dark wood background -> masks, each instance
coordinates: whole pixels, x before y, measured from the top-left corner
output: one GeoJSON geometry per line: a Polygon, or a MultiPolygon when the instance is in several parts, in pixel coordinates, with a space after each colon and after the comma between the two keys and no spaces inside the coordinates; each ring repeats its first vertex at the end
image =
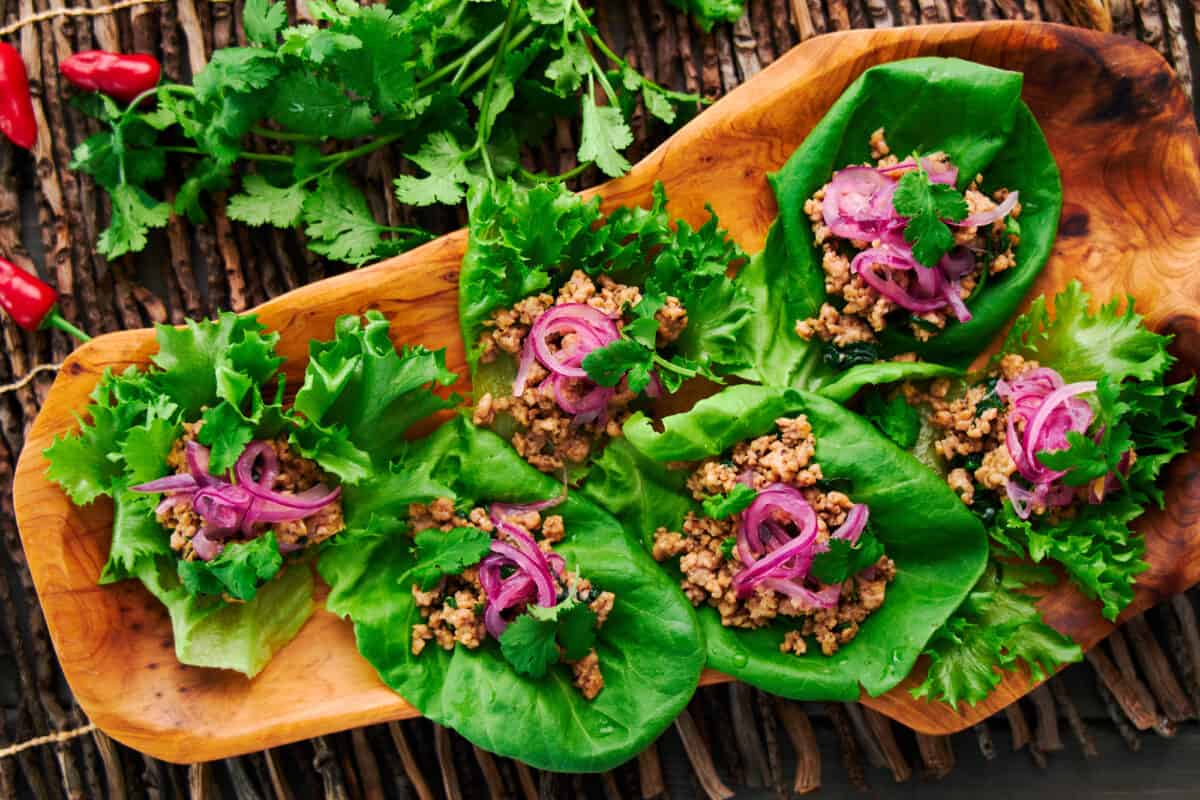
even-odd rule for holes
{"type": "MultiPolygon", "coordinates": [[[[862,792],[888,797],[1127,796],[1196,797],[1200,783],[1200,727],[1192,720],[1200,703],[1200,639],[1192,597],[1183,596],[1131,623],[1085,663],[1071,668],[1031,698],[970,732],[947,738],[924,737],[871,717],[855,704],[782,704],[742,685],[703,688],[679,722],[644,757],[601,777],[540,774],[481,753],[452,733],[421,720],[362,729],[218,763],[181,768],[152,760],[95,733],[0,758],[0,797],[364,798],[403,797],[721,797],[769,797],[791,793],[796,780],[831,797],[862,792]],[[1139,734],[1120,707],[1131,698],[1154,709],[1155,727],[1139,734]]],[[[210,223],[195,225],[178,218],[141,254],[110,263],[94,253],[92,244],[108,218],[105,202],[90,180],[67,169],[70,150],[91,132],[91,124],[64,103],[56,64],[72,51],[96,47],[157,53],[170,79],[185,79],[204,64],[213,48],[238,43],[241,1],[170,0],[100,17],[37,23],[6,39],[19,46],[31,75],[42,134],[33,157],[0,142],[0,254],[44,274],[63,293],[63,313],[92,333],[205,316],[225,307],[240,310],[339,269],[307,253],[299,234],[249,229],[229,222],[217,200],[210,223]]],[[[743,19],[705,34],[660,0],[599,0],[596,19],[603,34],[646,73],[662,82],[716,97],[741,83],[798,41],[831,30],[981,19],[1026,19],[1068,22],[1136,37],[1156,48],[1174,67],[1189,97],[1193,96],[1199,0],[750,0],[743,19]]],[[[0,395],[0,482],[0,747],[87,724],[59,673],[22,555],[11,509],[11,475],[24,435],[53,377],[45,373],[21,390],[0,395]]],[[[3,319],[0,383],[19,378],[37,365],[60,362],[72,345],[63,335],[27,335],[3,319]]],[[[398,151],[378,153],[358,168],[376,216],[396,224],[414,220],[383,188],[405,167],[398,151]]],[[[0,0],[0,25],[57,7],[102,7],[104,0],[0,0]]],[[[575,166],[571,129],[564,124],[536,157],[561,171],[575,166]]],[[[634,160],[670,132],[638,114],[634,160]]],[[[440,232],[462,224],[462,212],[440,210],[416,215],[416,221],[440,232]]],[[[596,183],[597,175],[583,175],[579,186],[596,183]]],[[[289,1],[294,20],[306,13],[289,1]]]]}

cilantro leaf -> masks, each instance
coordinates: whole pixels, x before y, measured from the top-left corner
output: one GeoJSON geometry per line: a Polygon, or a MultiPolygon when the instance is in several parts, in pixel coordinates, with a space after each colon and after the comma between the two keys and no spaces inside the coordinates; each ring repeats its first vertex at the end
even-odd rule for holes
{"type": "Polygon", "coordinates": [[[633,135],[619,108],[612,106],[601,106],[596,103],[594,96],[587,96],[582,101],[582,127],[578,155],[579,161],[594,161],[599,169],[609,177],[618,177],[630,170],[630,163],[620,152],[633,143],[633,135]]]}
{"type": "Polygon", "coordinates": [[[549,63],[545,70],[545,77],[552,81],[555,92],[565,95],[576,92],[581,88],[583,80],[589,73],[592,65],[592,57],[585,44],[576,39],[572,39],[563,45],[560,56],[549,63]]]}
{"type": "Polygon", "coordinates": [[[829,550],[815,555],[810,572],[825,584],[839,584],[862,571],[874,565],[884,554],[884,547],[869,529],[860,536],[856,544],[844,539],[832,539],[828,540],[829,550]]]}
{"type": "Polygon", "coordinates": [[[619,339],[587,354],[582,361],[582,366],[592,380],[602,386],[611,387],[616,386],[627,374],[629,390],[638,394],[649,384],[654,355],[653,351],[639,343],[628,339],[619,339]]]}
{"type": "Polygon", "coordinates": [[[415,538],[417,561],[411,569],[411,577],[424,591],[432,588],[443,576],[459,574],[466,568],[479,562],[490,550],[491,536],[485,531],[472,527],[458,527],[446,532],[434,529],[420,531],[415,538]]]}
{"type": "Polygon", "coordinates": [[[540,679],[545,675],[549,667],[559,660],[559,653],[555,638],[557,625],[553,622],[538,620],[527,614],[523,614],[510,623],[499,639],[502,653],[507,661],[511,664],[517,673],[540,679]]]}
{"type": "Polygon", "coordinates": [[[716,23],[725,22],[732,23],[737,21],[744,12],[744,0],[669,0],[670,4],[691,16],[703,31],[709,32],[716,23]]]}
{"type": "Polygon", "coordinates": [[[642,89],[643,100],[647,111],[650,115],[669,125],[675,121],[676,111],[666,93],[650,85],[645,85],[642,89]]]}
{"type": "Polygon", "coordinates": [[[564,660],[575,661],[581,659],[593,648],[597,635],[597,614],[585,604],[577,604],[559,615],[557,627],[557,639],[563,650],[562,656],[564,660]]]}
{"type": "Polygon", "coordinates": [[[248,601],[253,599],[261,583],[271,579],[279,572],[283,562],[273,530],[245,542],[229,542],[215,558],[207,562],[199,560],[178,562],[178,574],[185,588],[192,594],[226,594],[239,600],[248,601]]]}
{"type": "Polygon", "coordinates": [[[294,227],[299,221],[308,192],[300,183],[280,187],[274,186],[262,176],[254,174],[244,177],[241,193],[228,198],[227,213],[229,218],[255,226],[267,224],[282,228],[294,227]]]}
{"type": "Polygon", "coordinates": [[[886,401],[880,391],[871,391],[864,398],[863,415],[890,439],[903,449],[911,449],[916,443],[920,431],[921,423],[919,412],[905,400],[901,393],[886,401]]]}
{"type": "Polygon", "coordinates": [[[703,501],[702,506],[705,514],[712,519],[722,519],[742,512],[752,503],[757,496],[757,492],[752,488],[743,484],[738,484],[727,494],[710,496],[703,501]]]}
{"type": "Polygon", "coordinates": [[[904,239],[911,244],[914,256],[920,263],[928,267],[936,266],[941,257],[954,246],[954,235],[943,220],[959,221],[965,218],[968,212],[967,204],[961,193],[953,186],[932,183],[923,168],[906,173],[899,181],[892,201],[896,211],[909,219],[904,231],[904,239]]]}
{"type": "Polygon", "coordinates": [[[157,201],[141,188],[123,182],[111,190],[112,212],[109,226],[100,236],[97,242],[97,250],[110,260],[130,252],[140,251],[146,246],[149,229],[165,227],[169,219],[169,208],[165,202],[157,201]]]}
{"type": "Polygon", "coordinates": [[[248,41],[266,47],[274,46],[279,34],[287,23],[287,11],[285,2],[270,2],[270,0],[247,0],[243,10],[243,21],[248,41]]]}
{"type": "Polygon", "coordinates": [[[332,259],[356,265],[362,265],[370,260],[381,243],[382,226],[377,223],[371,213],[364,195],[344,174],[334,173],[319,180],[315,191],[305,199],[302,208],[302,217],[311,250],[332,259]]]}
{"type": "Polygon", "coordinates": [[[720,550],[723,556],[727,559],[732,558],[736,549],[737,541],[736,537],[730,536],[723,539],[720,546],[720,550]]]}
{"type": "Polygon", "coordinates": [[[397,199],[401,202],[421,206],[439,203],[453,205],[462,201],[466,191],[466,185],[472,181],[472,176],[466,165],[467,152],[449,132],[440,132],[432,135],[424,142],[417,152],[406,156],[415,164],[430,173],[423,177],[404,175],[395,179],[394,184],[397,199]]]}

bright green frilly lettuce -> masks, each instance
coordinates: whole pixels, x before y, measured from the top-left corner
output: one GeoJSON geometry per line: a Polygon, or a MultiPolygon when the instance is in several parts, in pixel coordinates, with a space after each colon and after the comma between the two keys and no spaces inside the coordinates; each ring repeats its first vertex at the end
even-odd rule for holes
{"type": "MultiPolygon", "coordinates": [[[[170,547],[169,534],[154,516],[159,496],[131,492],[128,488],[170,474],[167,457],[187,422],[204,421],[197,439],[210,448],[212,472],[228,470],[250,440],[289,436],[323,467],[348,482],[361,479],[379,448],[391,445],[411,423],[450,403],[428,392],[428,385],[453,381],[440,355],[415,347],[398,354],[387,339],[387,321],[374,311],[361,328],[356,317],[339,320],[334,342],[317,343],[296,406],[304,418],[282,405],[283,379],[275,349],[279,334],[268,333],[254,318],[225,313],[214,320],[157,328],[159,348],[149,369],[105,374],[95,390],[78,432],[58,437],[45,453],[51,464],[47,474],[80,506],[109,495],[114,503],[113,537],[100,583],[137,578],[169,609],[178,659],[184,664],[237,670],[252,676],[298,631],[313,611],[313,575],[305,558],[286,564],[270,534],[247,542],[232,542],[212,561],[181,561],[170,547]],[[226,602],[225,594],[242,602],[226,602]]],[[[353,512],[348,498],[344,504],[347,515],[353,512]]]]}
{"type": "Polygon", "coordinates": [[[939,478],[883,437],[865,421],[826,398],[794,390],[737,385],[698,403],[690,412],[664,418],[662,432],[656,432],[647,417],[634,417],[625,426],[626,439],[613,442],[594,466],[583,493],[616,515],[648,548],[657,527],[678,530],[688,510],[699,510],[683,487],[688,469],[667,469],[672,462],[696,461],[723,453],[737,443],[772,431],[776,418],[806,414],[814,429],[816,456],[826,480],[849,482],[846,491],[853,501],[869,504],[872,529],[898,567],[896,579],[888,588],[886,602],[863,625],[859,635],[830,658],[814,652],[800,657],[779,652],[786,623],[753,631],[723,627],[715,610],[705,606],[698,611],[707,643],[709,666],[773,693],[801,700],[854,700],[861,689],[874,696],[887,691],[907,675],[931,635],[961,603],[984,569],[988,549],[982,527],[939,478]]]}
{"type": "Polygon", "coordinates": [[[820,342],[804,342],[793,330],[796,322],[816,315],[826,298],[823,269],[803,203],[840,168],[870,161],[868,140],[875,129],[884,128],[891,151],[902,157],[911,153],[947,152],[959,170],[960,189],[982,172],[985,191],[1004,186],[1019,191],[1022,207],[1017,267],[989,279],[985,288],[967,302],[974,318],[965,325],[951,321],[945,330],[924,343],[896,331],[885,332],[880,349],[882,357],[915,351],[923,361],[964,368],[1008,322],[1047,260],[1055,236],[1062,204],[1061,178],[1034,116],[1020,98],[1022,75],[956,59],[918,58],[872,67],[856,80],[834,104],[780,171],[770,176],[780,214],[770,231],[765,249],[754,256],[739,278],[753,295],[757,312],[743,334],[752,366],[740,372],[743,377],[763,383],[814,390],[839,378],[844,389],[882,381],[878,375],[853,376],[878,364],[852,368],[840,376],[822,361],[820,342]]]}
{"type": "Polygon", "coordinates": [[[573,685],[569,667],[555,664],[544,678],[534,679],[517,674],[492,639],[473,651],[460,646],[449,652],[430,645],[418,656],[411,653],[411,626],[422,621],[404,574],[415,564],[406,518],[408,504],[447,496],[462,509],[494,502],[533,502],[561,494],[562,484],[530,467],[497,434],[476,428],[462,417],[449,421],[429,437],[404,446],[388,471],[347,490],[348,531],[324,549],[318,570],[331,587],[327,608],[353,620],[359,648],[388,684],[427,717],[451,728],[485,750],[519,759],[538,768],[570,772],[607,770],[633,757],[660,734],[692,697],[704,662],[704,651],[692,608],[674,582],[606,512],[574,493],[552,512],[564,516],[566,537],[554,550],[564,557],[568,568],[616,595],[615,605],[595,644],[606,686],[594,700],[587,701],[573,685]]]}

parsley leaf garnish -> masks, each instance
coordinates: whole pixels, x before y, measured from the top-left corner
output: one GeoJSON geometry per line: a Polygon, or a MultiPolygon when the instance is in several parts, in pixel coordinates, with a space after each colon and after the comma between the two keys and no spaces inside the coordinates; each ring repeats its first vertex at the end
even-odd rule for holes
{"type": "Polygon", "coordinates": [[[967,217],[968,207],[962,195],[954,186],[932,183],[924,170],[919,168],[905,174],[898,183],[893,199],[895,210],[909,219],[904,231],[904,240],[911,244],[914,257],[927,267],[935,267],[939,261],[954,245],[954,234],[944,220],[960,221],[967,217]]]}
{"type": "Polygon", "coordinates": [[[248,601],[254,598],[260,585],[275,576],[281,567],[283,562],[273,531],[244,542],[228,542],[221,553],[209,561],[178,561],[178,576],[191,594],[228,595],[239,600],[248,601]]]}

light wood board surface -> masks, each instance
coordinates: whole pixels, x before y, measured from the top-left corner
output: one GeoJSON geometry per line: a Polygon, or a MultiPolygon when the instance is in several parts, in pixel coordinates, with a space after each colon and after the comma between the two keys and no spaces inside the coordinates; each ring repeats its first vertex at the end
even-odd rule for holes
{"type": "MultiPolygon", "coordinates": [[[[1037,116],[1062,171],[1065,199],[1061,231],[1050,262],[1031,294],[1052,293],[1077,276],[1099,299],[1131,294],[1152,327],[1176,334],[1175,351],[1191,371],[1200,366],[1200,145],[1189,107],[1166,65],[1152,49],[1132,41],[1059,26],[992,22],[838,33],[807,41],[698,117],[620,179],[596,189],[606,208],[624,204],[648,205],[654,180],[665,183],[672,213],[697,225],[709,202],[738,243],[751,252],[760,249],[776,208],[764,174],[779,168],[845,87],[870,65],[920,55],[956,56],[1026,73],[1024,98],[1037,116]]],[[[185,667],[175,660],[166,610],[134,581],[101,588],[96,584],[110,541],[111,507],[106,501],[78,509],[45,477],[44,449],[56,434],[71,430],[103,370],[145,364],[155,345],[152,330],[133,330],[103,336],[78,349],[65,365],[28,436],[16,473],[14,500],[23,543],[59,659],[73,691],[94,723],[125,744],[169,761],[190,762],[221,758],[355,726],[416,715],[412,707],[383,686],[355,649],[350,626],[321,610],[252,682],[234,673],[185,667]]],[[[336,316],[378,308],[390,318],[395,341],[448,348],[448,365],[466,376],[456,310],[457,273],[466,236],[460,231],[376,266],[306,286],[255,309],[262,322],[281,333],[280,351],[292,383],[302,374],[309,339],[330,337],[336,316]]],[[[1200,580],[1200,545],[1193,532],[1200,510],[1200,459],[1193,450],[1170,469],[1167,511],[1148,513],[1137,525],[1147,538],[1150,569],[1140,578],[1134,610],[1144,608],[1200,580]]],[[[922,732],[951,733],[978,721],[1029,691],[1029,681],[1012,675],[983,704],[960,712],[910,698],[907,683],[865,703],[922,732]]],[[[1064,586],[1051,592],[1041,605],[1049,621],[1087,647],[1110,630],[1095,607],[1064,586]]]]}

